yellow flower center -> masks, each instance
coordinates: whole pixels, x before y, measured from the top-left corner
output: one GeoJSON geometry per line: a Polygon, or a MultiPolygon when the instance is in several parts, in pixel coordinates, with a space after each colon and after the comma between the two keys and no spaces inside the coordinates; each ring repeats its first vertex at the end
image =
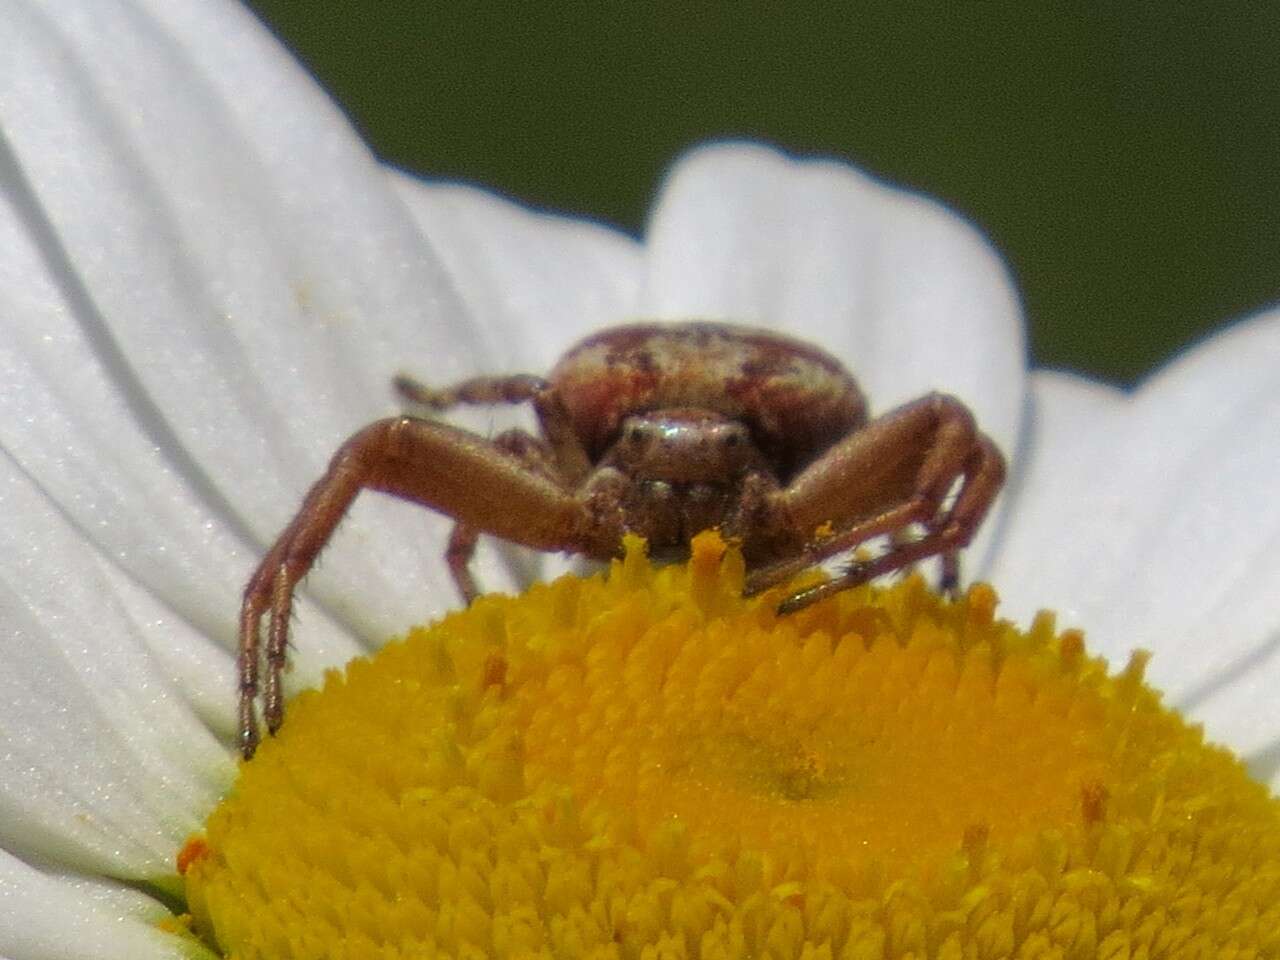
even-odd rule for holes
{"type": "Polygon", "coordinates": [[[779,593],[743,602],[741,558],[714,535],[701,536],[688,566],[653,569],[635,542],[607,576],[563,579],[516,598],[490,597],[347,668],[291,704],[284,730],[243,767],[235,788],[181,855],[195,928],[227,957],[593,956],[623,958],[1137,957],[1280,957],[1280,805],[1227,752],[1210,747],[1142,682],[1142,657],[1114,678],[1085,653],[1078,632],[1057,633],[1045,615],[1025,633],[994,617],[995,593],[980,585],[955,604],[934,596],[917,577],[888,589],[859,588],[786,618],[774,614],[779,593]]]}

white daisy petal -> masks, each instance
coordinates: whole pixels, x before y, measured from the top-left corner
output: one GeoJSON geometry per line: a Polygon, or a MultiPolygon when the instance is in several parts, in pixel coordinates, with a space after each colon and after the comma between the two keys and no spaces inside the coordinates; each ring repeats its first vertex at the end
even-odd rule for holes
{"type": "MultiPolygon", "coordinates": [[[[360,425],[392,409],[388,374],[404,356],[429,353],[433,376],[460,369],[480,347],[474,328],[376,164],[308,80],[249,15],[235,6],[158,3],[147,13],[124,2],[60,4],[55,18],[44,5],[10,6],[5,27],[13,52],[0,67],[10,161],[8,183],[18,222],[35,240],[42,282],[52,294],[28,321],[55,330],[76,329],[129,403],[133,417],[170,466],[229,527],[260,546],[276,535],[339,442],[360,425]]],[[[439,563],[426,564],[399,511],[362,503],[340,539],[364,547],[346,551],[312,581],[346,620],[375,638],[450,602],[439,563]],[[372,590],[384,598],[378,607],[362,602],[372,590]]],[[[80,522],[88,530],[104,517],[89,508],[80,522]]]]}
{"type": "MultiPolygon", "coordinates": [[[[392,182],[415,217],[422,232],[448,270],[471,315],[485,328],[503,332],[501,342],[494,347],[495,368],[476,373],[514,372],[545,373],[569,344],[594,331],[633,318],[643,266],[643,251],[636,241],[616,230],[592,222],[534,211],[481,189],[453,183],[433,183],[392,172],[392,182]]],[[[415,358],[405,358],[404,363],[412,372],[415,358]]]]}
{"type": "Polygon", "coordinates": [[[1080,622],[1080,611],[1073,606],[1081,562],[1091,543],[1109,523],[1100,499],[1113,510],[1122,506],[1119,495],[1098,482],[1112,479],[1111,470],[1097,459],[1114,429],[1121,424],[1131,405],[1128,396],[1118,389],[1065,373],[1038,371],[1031,375],[1030,438],[1010,482],[1008,511],[1002,519],[998,556],[985,575],[999,591],[1002,613],[1025,625],[1041,607],[1054,607],[1065,621],[1080,622]],[[1093,492],[1093,496],[1081,496],[1082,489],[1093,492]]]}
{"type": "MultiPolygon", "coordinates": [[[[222,742],[229,746],[235,743],[237,732],[236,704],[233,691],[237,690],[235,659],[223,645],[195,629],[149,591],[132,580],[116,564],[103,561],[99,566],[121,608],[129,618],[135,637],[156,660],[156,669],[173,683],[200,722],[222,742]]],[[[318,685],[335,657],[342,656],[341,651],[332,647],[323,648],[315,642],[315,620],[309,620],[308,642],[304,649],[295,651],[291,661],[288,682],[290,692],[318,685]]],[[[345,646],[350,645],[350,638],[334,629],[335,639],[345,646]]],[[[360,652],[353,649],[347,659],[360,652]]]]}
{"type": "Polygon", "coordinates": [[[759,145],[723,144],[692,151],[674,168],[661,194],[647,237],[649,271],[640,309],[653,315],[719,317],[781,329],[824,346],[847,363],[868,392],[877,413],[934,389],[956,393],[973,407],[984,429],[1007,451],[1012,450],[1020,421],[1025,361],[1020,309],[1006,269],[982,235],[934,201],[883,183],[838,162],[793,160],[759,145]]]}
{"type": "Polygon", "coordinates": [[[1273,427],[1280,414],[1280,315],[1279,311],[1239,325],[1191,351],[1143,386],[1131,400],[1120,404],[1076,388],[1070,398],[1037,377],[1036,405],[1048,415],[1036,424],[1046,454],[1033,452],[1025,482],[1029,502],[1017,506],[994,578],[1013,611],[1025,616],[1031,603],[1055,607],[1067,622],[1086,628],[1091,647],[1121,663],[1134,646],[1155,652],[1148,675],[1173,704],[1205,724],[1209,735],[1243,753],[1267,750],[1277,739],[1274,690],[1280,682],[1280,566],[1273,561],[1280,550],[1280,517],[1268,508],[1280,470],[1280,436],[1273,427]]]}
{"type": "Polygon", "coordinates": [[[1275,689],[1280,688],[1280,539],[1280,515],[1272,508],[1280,469],[1280,377],[1280,310],[1235,326],[1196,349],[1146,384],[1137,396],[1138,411],[1127,431],[1126,462],[1136,465],[1126,484],[1138,508],[1123,529],[1132,576],[1122,576],[1098,593],[1113,611],[1126,601],[1131,609],[1106,621],[1118,633],[1122,629],[1156,653],[1150,675],[1174,705],[1205,723],[1208,734],[1243,753],[1266,749],[1277,741],[1275,689]],[[1130,590],[1142,599],[1134,604],[1130,590]]]}
{"type": "MultiPolygon", "coordinates": [[[[195,630],[217,639],[228,649],[234,642],[237,609],[246,569],[254,556],[232,521],[214,511],[189,483],[182,470],[140,426],[139,400],[122,387],[112,363],[106,362],[43,266],[40,251],[18,204],[0,205],[0,211],[0,315],[25,318],[8,326],[0,344],[0,377],[6,385],[5,416],[0,418],[0,443],[90,540],[168,605],[195,630]]],[[[343,662],[359,649],[317,610],[303,609],[314,638],[303,655],[306,675],[315,676],[312,655],[321,663],[343,662]]]]}
{"type": "Polygon", "coordinates": [[[0,701],[7,705],[0,723],[0,842],[8,850],[104,875],[143,879],[171,872],[174,850],[221,794],[235,773],[229,752],[204,729],[177,688],[138,638],[139,630],[128,609],[118,602],[98,558],[8,458],[0,458],[0,503],[7,521],[0,529],[0,604],[6,629],[0,632],[0,701]]]}
{"type": "MultiPolygon", "coordinates": [[[[1007,455],[1014,455],[1023,409],[1025,355],[1020,308],[1006,268],[982,235],[934,201],[883,183],[838,162],[795,161],[760,145],[720,144],[691,152],[674,168],[661,194],[648,234],[649,272],[641,300],[642,312],[659,316],[723,318],[780,329],[829,349],[859,378],[876,415],[933,390],[953,393],[970,405],[980,426],[1007,455]]],[[[971,570],[985,570],[995,523],[989,521],[967,553],[971,570]]]]}
{"type": "MultiPolygon", "coordinates": [[[[1274,707],[1255,718],[1256,723],[1271,731],[1273,735],[1268,742],[1248,753],[1244,758],[1252,776],[1269,785],[1273,794],[1280,793],[1280,735],[1275,734],[1276,724],[1274,707]]],[[[1269,684],[1274,691],[1274,677],[1269,684]]]]}
{"type": "Polygon", "coordinates": [[[137,892],[116,885],[50,875],[0,850],[0,919],[0,954],[9,960],[192,960],[214,956],[193,943],[163,932],[154,925],[168,914],[158,903],[137,892]]]}

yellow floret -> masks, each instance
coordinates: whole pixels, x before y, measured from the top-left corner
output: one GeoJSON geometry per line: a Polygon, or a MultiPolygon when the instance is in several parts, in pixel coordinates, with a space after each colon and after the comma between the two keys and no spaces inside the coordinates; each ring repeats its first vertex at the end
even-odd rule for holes
{"type": "Polygon", "coordinates": [[[1209,746],[1143,683],[1141,656],[1114,678],[1044,614],[1025,633],[994,617],[996,595],[982,585],[954,604],[932,594],[917,577],[888,589],[859,588],[783,619],[774,614],[779,593],[743,602],[741,557],[713,535],[701,536],[688,566],[653,569],[636,541],[608,575],[536,586],[521,598],[490,597],[328,677],[324,689],[298,696],[278,737],[266,742],[186,854],[186,888],[196,927],[229,958],[499,957],[722,958],[1270,957],[1280,955],[1280,808],[1227,752],[1209,746]]]}

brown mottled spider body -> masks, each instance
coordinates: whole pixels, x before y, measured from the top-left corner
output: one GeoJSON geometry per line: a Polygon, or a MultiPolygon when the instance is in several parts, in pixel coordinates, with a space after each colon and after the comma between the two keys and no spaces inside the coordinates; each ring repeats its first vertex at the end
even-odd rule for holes
{"type": "Polygon", "coordinates": [[[783,599],[784,612],[932,556],[942,555],[947,586],[954,586],[955,555],[974,535],[1004,480],[1004,459],[957,399],[933,393],[871,421],[858,383],[835,359],[815,347],[771,333],[718,323],[637,324],[603,331],[570,348],[545,379],[528,375],[477,378],[437,391],[399,377],[396,388],[413,403],[439,412],[460,404],[532,403],[542,435],[510,430],[490,440],[435,420],[401,416],[375,422],[346,441],[246,586],[240,624],[240,747],[247,757],[256,749],[260,621],[269,610],[264,705],[267,728],[274,733],[283,718],[282,678],[293,592],[361,489],[379,490],[422,504],[457,520],[445,553],[450,571],[468,602],[479,592],[467,566],[480,533],[532,547],[607,559],[618,554],[624,532],[642,534],[656,557],[681,557],[694,533],[714,526],[741,542],[749,568],[747,591],[755,593],[876,537],[890,535],[890,547],[876,559],[852,562],[839,576],[783,599]]]}

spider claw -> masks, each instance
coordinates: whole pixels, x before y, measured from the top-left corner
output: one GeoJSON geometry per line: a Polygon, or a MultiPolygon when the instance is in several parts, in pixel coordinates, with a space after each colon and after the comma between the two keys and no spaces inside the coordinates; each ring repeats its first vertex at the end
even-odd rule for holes
{"type": "Polygon", "coordinates": [[[952,551],[941,554],[941,571],[938,584],[938,591],[953,600],[959,599],[961,594],[960,583],[960,561],[957,553],[952,551]]]}
{"type": "Polygon", "coordinates": [[[253,758],[260,741],[260,736],[256,719],[252,714],[252,708],[250,705],[248,719],[242,719],[239,732],[238,744],[241,755],[246,761],[253,758]]]}
{"type": "Polygon", "coordinates": [[[799,591],[785,598],[779,603],[776,611],[779,616],[785,616],[796,612],[820,600],[826,593],[830,592],[830,580],[799,591]]]}
{"type": "Polygon", "coordinates": [[[843,565],[838,582],[845,587],[852,587],[862,585],[875,577],[876,573],[873,562],[857,559],[852,559],[843,565]]]}

